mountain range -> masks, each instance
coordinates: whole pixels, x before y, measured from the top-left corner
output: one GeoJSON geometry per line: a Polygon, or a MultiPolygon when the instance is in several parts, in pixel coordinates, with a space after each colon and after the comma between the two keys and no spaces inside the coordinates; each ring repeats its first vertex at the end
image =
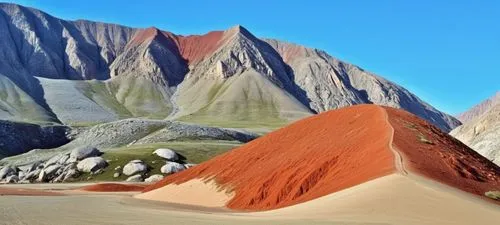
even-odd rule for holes
{"type": "Polygon", "coordinates": [[[402,87],[381,77],[333,57],[323,51],[272,39],[257,38],[245,28],[238,25],[223,31],[215,31],[202,35],[179,35],[153,27],[143,29],[83,20],[69,21],[60,19],[38,10],[13,4],[0,3],[0,118],[33,123],[60,123],[70,125],[93,124],[140,116],[155,119],[169,119],[227,127],[279,127],[293,120],[329,110],[363,103],[384,105],[407,110],[432,123],[447,132],[461,124],[458,120],[436,109],[402,87]]]}

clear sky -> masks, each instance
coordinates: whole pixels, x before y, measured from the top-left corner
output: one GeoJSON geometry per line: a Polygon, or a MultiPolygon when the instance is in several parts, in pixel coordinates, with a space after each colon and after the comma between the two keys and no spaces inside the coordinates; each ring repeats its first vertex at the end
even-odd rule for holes
{"type": "Polygon", "coordinates": [[[78,1],[56,0],[21,0],[12,2],[37,8],[55,16],[65,19],[84,19],[116,23],[136,27],[148,27],[153,26],[179,34],[199,34],[214,30],[223,30],[240,23],[256,36],[280,39],[324,50],[333,56],[354,64],[380,75],[405,87],[440,110],[453,114],[463,111],[495,93],[500,87],[500,1],[496,0],[363,0],[324,1],[308,0],[299,1],[257,0],[240,1],[236,0],[213,1],[203,0],[179,0],[175,1],[163,0],[82,0],[78,1]]]}

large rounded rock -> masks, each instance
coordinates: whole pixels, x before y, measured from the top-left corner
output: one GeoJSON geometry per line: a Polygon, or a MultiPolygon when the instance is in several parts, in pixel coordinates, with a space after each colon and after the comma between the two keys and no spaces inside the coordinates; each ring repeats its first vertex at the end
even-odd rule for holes
{"type": "Polygon", "coordinates": [[[3,179],[9,176],[16,174],[17,172],[16,168],[11,166],[6,166],[1,169],[0,170],[0,179],[3,179]]]}
{"type": "Polygon", "coordinates": [[[174,162],[168,162],[163,166],[161,167],[160,171],[165,174],[171,174],[179,172],[185,170],[185,168],[182,164],[174,162]]]}
{"type": "Polygon", "coordinates": [[[163,179],[164,177],[165,176],[158,174],[154,174],[156,175],[152,175],[144,180],[145,182],[152,183],[157,182],[163,179]]]}
{"type": "Polygon", "coordinates": [[[147,171],[147,166],[143,161],[139,160],[132,160],[124,166],[122,171],[123,173],[124,174],[128,176],[147,171]]]}
{"type": "Polygon", "coordinates": [[[108,164],[103,158],[99,157],[91,157],[83,160],[78,163],[77,166],[78,171],[83,172],[94,172],[100,169],[105,168],[108,164]]]}
{"type": "Polygon", "coordinates": [[[175,161],[179,160],[179,158],[178,154],[174,151],[170,149],[164,148],[160,148],[156,150],[152,153],[154,154],[169,161],[175,161]]]}
{"type": "Polygon", "coordinates": [[[73,162],[79,160],[85,159],[85,158],[98,156],[102,154],[97,148],[89,146],[81,146],[83,147],[79,147],[72,150],[69,157],[72,163],[73,162]]]}
{"type": "Polygon", "coordinates": [[[127,178],[126,181],[129,182],[142,182],[143,180],[142,176],[139,174],[132,176],[127,178]]]}

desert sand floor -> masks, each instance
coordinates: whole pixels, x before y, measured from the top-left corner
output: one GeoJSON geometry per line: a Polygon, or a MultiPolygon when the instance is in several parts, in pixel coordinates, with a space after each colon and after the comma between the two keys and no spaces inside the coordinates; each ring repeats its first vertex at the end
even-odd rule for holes
{"type": "MultiPolygon", "coordinates": [[[[500,215],[500,206],[485,201],[471,195],[423,178],[415,178],[395,174],[373,180],[357,186],[304,203],[276,210],[261,212],[235,213],[222,208],[208,208],[135,199],[131,195],[100,194],[89,193],[85,195],[79,194],[73,196],[72,191],[63,191],[67,196],[0,196],[0,224],[146,224],[215,224],[219,225],[230,224],[325,224],[408,224],[496,224],[500,215]]],[[[51,189],[58,186],[53,184],[51,189]]]]}

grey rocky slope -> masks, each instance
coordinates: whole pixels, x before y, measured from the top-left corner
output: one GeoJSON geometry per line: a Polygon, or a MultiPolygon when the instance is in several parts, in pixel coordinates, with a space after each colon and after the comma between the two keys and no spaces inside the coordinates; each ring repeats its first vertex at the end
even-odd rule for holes
{"type": "Polygon", "coordinates": [[[500,102],[490,107],[486,112],[485,112],[451,131],[450,134],[464,143],[473,149],[498,165],[500,165],[500,102]]]}
{"type": "Polygon", "coordinates": [[[200,36],[178,36],[155,28],[137,29],[118,25],[86,21],[65,21],[34,9],[0,2],[0,80],[7,77],[24,95],[21,103],[8,91],[9,98],[0,96],[0,115],[8,115],[17,120],[42,120],[69,123],[109,121],[132,117],[153,115],[157,118],[163,117],[231,127],[238,123],[242,126],[274,124],[281,126],[292,120],[323,111],[363,103],[379,104],[406,109],[447,131],[460,124],[456,119],[437,110],[401,87],[352,65],[338,60],[321,51],[274,40],[261,40],[239,25],[223,32],[214,32],[200,36]],[[87,117],[71,117],[80,103],[91,110],[87,117]],[[33,104],[38,105],[37,109],[27,115],[19,115],[23,108],[33,104]],[[77,80],[85,80],[96,79],[101,81],[75,84],[77,80]],[[46,78],[71,80],[70,82],[52,82],[46,78]],[[78,99],[75,106],[64,97],[78,99]],[[54,85],[62,87],[58,93],[54,85]],[[45,78],[40,81],[35,76],[45,78]]]}
{"type": "Polygon", "coordinates": [[[500,91],[497,91],[495,95],[488,99],[482,102],[468,110],[458,115],[457,114],[457,118],[463,123],[466,123],[480,116],[498,104],[500,104],[500,91]]]}
{"type": "Polygon", "coordinates": [[[258,137],[258,135],[253,133],[238,130],[204,126],[173,121],[161,120],[137,119],[127,119],[96,125],[79,132],[72,141],[59,147],[50,149],[36,149],[29,152],[0,160],[0,164],[22,165],[41,160],[46,160],[56,155],[74,150],[84,146],[93,146],[105,152],[112,148],[162,142],[193,140],[213,140],[232,141],[240,143],[246,143],[258,137]]]}
{"type": "Polygon", "coordinates": [[[21,154],[33,149],[45,149],[54,148],[65,144],[70,141],[70,130],[68,127],[59,125],[50,125],[42,126],[40,125],[0,120],[0,159],[4,157],[21,154]]]}

